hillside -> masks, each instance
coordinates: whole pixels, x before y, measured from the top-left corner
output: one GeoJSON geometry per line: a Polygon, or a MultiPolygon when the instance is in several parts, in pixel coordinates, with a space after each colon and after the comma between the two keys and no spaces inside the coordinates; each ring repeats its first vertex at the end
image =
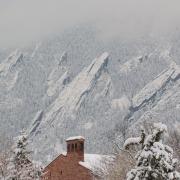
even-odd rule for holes
{"type": "Polygon", "coordinates": [[[57,37],[33,44],[30,46],[14,50],[7,55],[9,51],[5,51],[1,50],[0,63],[0,119],[1,127],[0,135],[4,137],[9,136],[16,136],[23,127],[29,132],[30,147],[34,152],[34,157],[39,160],[45,162],[49,161],[60,152],[64,151],[64,141],[68,136],[83,135],[86,139],[86,150],[90,153],[108,153],[112,151],[112,146],[114,141],[119,141],[121,144],[129,133],[136,133],[134,129],[138,130],[139,126],[144,120],[153,121],[164,121],[170,125],[174,122],[179,122],[180,94],[180,77],[178,41],[170,41],[162,40],[156,41],[149,38],[142,38],[136,42],[132,41],[111,40],[107,42],[97,38],[94,30],[88,27],[78,27],[63,33],[57,37]]]}

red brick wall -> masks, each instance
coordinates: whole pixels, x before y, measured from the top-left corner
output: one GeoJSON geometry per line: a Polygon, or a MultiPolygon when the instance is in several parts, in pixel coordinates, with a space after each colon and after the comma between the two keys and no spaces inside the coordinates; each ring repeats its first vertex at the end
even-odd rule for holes
{"type": "Polygon", "coordinates": [[[90,171],[86,168],[80,165],[79,166],[79,162],[78,153],[77,156],[74,152],[74,154],[65,156],[61,155],[57,158],[44,169],[44,175],[42,178],[42,180],[92,180],[93,178],[93,176],[90,171]]]}

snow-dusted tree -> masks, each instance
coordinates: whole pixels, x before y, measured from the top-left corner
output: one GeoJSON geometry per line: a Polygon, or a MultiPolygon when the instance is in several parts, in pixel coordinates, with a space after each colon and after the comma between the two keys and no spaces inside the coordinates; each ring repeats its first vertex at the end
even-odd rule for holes
{"type": "Polygon", "coordinates": [[[176,171],[177,159],[173,159],[173,149],[168,146],[163,144],[162,142],[164,133],[167,132],[167,126],[161,123],[154,123],[152,134],[146,135],[147,134],[143,131],[142,130],[141,136],[136,138],[130,138],[126,140],[124,144],[124,148],[128,149],[132,145],[136,145],[140,146],[140,149],[137,154],[135,158],[136,160],[136,164],[135,168],[128,172],[127,175],[127,180],[179,180],[180,178],[180,173],[176,171]]]}
{"type": "Polygon", "coordinates": [[[12,143],[11,139],[5,136],[1,136],[0,139],[0,179],[4,179],[5,180],[7,176],[8,172],[8,166],[10,154],[10,147],[12,146],[11,143],[12,143]]]}
{"type": "Polygon", "coordinates": [[[23,131],[20,136],[17,137],[15,145],[13,148],[13,154],[10,160],[9,167],[8,167],[9,169],[8,180],[32,180],[38,179],[39,173],[38,167],[35,166],[29,158],[31,152],[27,150],[27,144],[28,146],[27,140],[27,136],[25,132],[23,131]]]}
{"type": "Polygon", "coordinates": [[[9,154],[10,155],[8,151],[6,152],[0,153],[0,179],[6,179],[6,177],[8,173],[8,169],[7,169],[9,161],[8,162],[9,158],[9,154]]]}

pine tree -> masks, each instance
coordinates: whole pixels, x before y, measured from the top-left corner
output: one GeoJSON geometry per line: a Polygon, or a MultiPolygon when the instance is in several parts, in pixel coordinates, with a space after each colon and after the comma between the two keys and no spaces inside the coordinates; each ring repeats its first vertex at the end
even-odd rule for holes
{"type": "Polygon", "coordinates": [[[7,179],[10,180],[34,180],[38,178],[39,174],[38,168],[34,166],[34,165],[29,158],[29,155],[32,153],[29,151],[27,151],[27,144],[28,146],[27,140],[27,136],[24,131],[22,131],[20,136],[17,137],[17,141],[15,146],[13,149],[13,155],[10,161],[9,168],[9,175],[7,179]]]}
{"type": "Polygon", "coordinates": [[[140,146],[140,149],[135,157],[136,161],[136,165],[134,169],[130,169],[132,170],[127,173],[127,180],[180,180],[180,173],[176,171],[177,161],[178,160],[173,158],[173,152],[172,148],[168,146],[163,144],[162,141],[164,133],[167,132],[167,126],[161,123],[155,123],[153,127],[153,129],[152,134],[146,135],[144,131],[142,131],[141,136],[141,137],[134,138],[130,138],[126,140],[124,146],[127,150],[132,145],[136,145],[140,146]]]}

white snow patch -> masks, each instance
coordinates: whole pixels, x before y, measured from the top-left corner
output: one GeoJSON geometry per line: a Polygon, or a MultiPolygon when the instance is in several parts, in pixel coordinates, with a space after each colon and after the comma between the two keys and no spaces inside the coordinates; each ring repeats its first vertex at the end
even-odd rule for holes
{"type": "Polygon", "coordinates": [[[93,123],[91,122],[87,122],[86,124],[85,122],[84,128],[87,129],[91,129],[93,125],[93,123]]]}
{"type": "Polygon", "coordinates": [[[18,79],[19,72],[18,71],[14,73],[13,76],[15,76],[11,79],[8,80],[10,81],[6,81],[6,85],[8,88],[8,90],[11,90],[14,86],[16,83],[18,79]]]}
{"type": "Polygon", "coordinates": [[[178,109],[180,109],[180,104],[177,104],[176,107],[178,109]]]}
{"type": "Polygon", "coordinates": [[[127,109],[130,107],[131,103],[127,97],[128,96],[123,96],[119,99],[113,99],[111,103],[111,107],[114,109],[126,110],[127,109]]]}
{"type": "Polygon", "coordinates": [[[124,146],[125,149],[128,145],[130,145],[139,144],[141,140],[141,138],[140,137],[137,137],[133,138],[128,138],[125,142],[123,146],[124,146]]]}
{"type": "Polygon", "coordinates": [[[126,62],[122,65],[121,65],[120,69],[120,73],[126,73],[127,74],[131,71],[139,66],[142,62],[148,58],[147,54],[146,56],[141,56],[134,58],[131,60],[126,62]]]}
{"type": "Polygon", "coordinates": [[[72,136],[74,137],[70,137],[65,140],[67,141],[75,140],[86,139],[82,136],[72,136]]]}
{"type": "Polygon", "coordinates": [[[59,153],[64,154],[62,153],[61,153],[63,149],[62,146],[63,145],[58,142],[57,141],[54,148],[56,153],[59,154],[59,153]]]}
{"type": "Polygon", "coordinates": [[[17,70],[16,72],[10,73],[5,77],[1,77],[0,86],[1,87],[2,87],[4,88],[0,90],[3,90],[10,91],[14,86],[16,83],[18,79],[19,72],[17,70]]]}
{"type": "Polygon", "coordinates": [[[64,151],[61,153],[63,156],[67,156],[67,153],[68,152],[64,151]]]}

